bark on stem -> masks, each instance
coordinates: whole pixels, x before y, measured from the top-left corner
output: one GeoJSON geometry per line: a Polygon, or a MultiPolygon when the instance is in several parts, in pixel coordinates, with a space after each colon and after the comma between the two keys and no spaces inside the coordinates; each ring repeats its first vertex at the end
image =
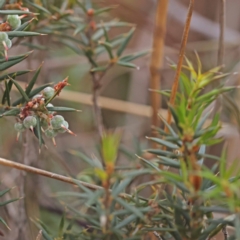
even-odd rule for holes
{"type": "MultiPolygon", "coordinates": [[[[194,0],[190,0],[187,17],[182,38],[181,45],[178,62],[175,76],[171,94],[170,99],[170,105],[174,105],[177,92],[179,83],[179,79],[182,67],[184,56],[186,46],[188,38],[190,27],[191,20],[193,11],[194,4],[194,0]]],[[[168,114],[167,121],[170,125],[172,116],[169,110],[168,109],[168,114]]],[[[165,125],[165,131],[168,132],[168,129],[165,125]]]]}
{"type": "MultiPolygon", "coordinates": [[[[153,50],[151,60],[150,69],[151,75],[150,86],[152,90],[160,90],[160,87],[161,75],[159,70],[162,68],[163,62],[164,48],[165,38],[166,28],[166,24],[168,5],[168,0],[158,0],[158,3],[156,13],[155,27],[153,39],[153,50]]],[[[159,121],[158,112],[161,106],[161,96],[159,93],[152,91],[151,94],[152,116],[152,125],[155,126],[159,126],[159,121]]]]}
{"type": "Polygon", "coordinates": [[[95,117],[96,124],[100,138],[102,138],[104,129],[103,124],[102,113],[101,109],[99,105],[98,98],[100,88],[100,84],[99,80],[100,80],[95,73],[91,73],[92,77],[93,85],[93,93],[92,91],[93,97],[93,105],[95,117]]]}

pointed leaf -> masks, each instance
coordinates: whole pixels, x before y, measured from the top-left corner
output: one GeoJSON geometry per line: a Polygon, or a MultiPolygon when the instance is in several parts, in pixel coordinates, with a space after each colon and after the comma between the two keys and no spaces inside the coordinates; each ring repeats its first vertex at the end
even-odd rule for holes
{"type": "Polygon", "coordinates": [[[23,31],[11,31],[9,32],[5,32],[8,34],[9,38],[18,37],[23,37],[34,36],[38,36],[43,35],[45,34],[35,32],[31,32],[25,31],[27,32],[23,31]]]}
{"type": "Polygon", "coordinates": [[[80,112],[82,111],[73,108],[63,107],[46,107],[48,110],[49,111],[64,112],[80,112]]]}
{"type": "MultiPolygon", "coordinates": [[[[48,83],[43,85],[39,87],[38,86],[35,90],[34,88],[29,95],[29,98],[31,98],[43,90],[44,88],[53,85],[50,83],[48,83]]],[[[22,98],[21,98],[17,100],[12,104],[12,106],[16,106],[20,104],[21,104],[24,99],[22,98]]]]}
{"type": "Polygon", "coordinates": [[[29,94],[34,86],[38,77],[39,74],[41,70],[42,64],[41,64],[31,80],[28,85],[25,91],[26,95],[30,95],[29,94]]]}
{"type": "Polygon", "coordinates": [[[163,146],[165,146],[172,149],[178,149],[179,147],[177,145],[170,142],[166,141],[162,139],[156,138],[147,137],[147,139],[148,139],[154,142],[163,146]]]}
{"type": "Polygon", "coordinates": [[[10,82],[11,80],[16,87],[26,102],[28,102],[30,99],[29,98],[25,92],[19,84],[19,83],[10,77],[10,82]]]}
{"type": "Polygon", "coordinates": [[[135,30],[135,28],[132,28],[127,35],[123,42],[120,46],[118,50],[117,51],[117,56],[120,57],[127,46],[129,42],[132,37],[135,30]]]}
{"type": "Polygon", "coordinates": [[[20,71],[14,72],[0,76],[0,81],[7,79],[8,79],[8,75],[9,76],[12,78],[16,76],[18,76],[31,72],[31,70],[27,70],[23,71],[20,71]]]}
{"type": "Polygon", "coordinates": [[[17,10],[0,10],[0,14],[3,15],[18,15],[25,14],[23,15],[27,14],[31,14],[32,16],[32,14],[37,15],[38,15],[38,14],[27,11],[17,10]]]}
{"type": "Polygon", "coordinates": [[[18,108],[14,108],[5,112],[1,115],[0,116],[0,117],[7,116],[15,116],[19,114],[20,113],[20,109],[18,108]]]}
{"type": "Polygon", "coordinates": [[[13,66],[22,61],[28,57],[28,55],[26,55],[22,57],[15,60],[9,61],[4,62],[0,64],[0,71],[3,71],[13,66]]]}
{"type": "Polygon", "coordinates": [[[118,61],[117,64],[124,67],[133,68],[139,69],[139,67],[134,64],[128,62],[118,61]]]}
{"type": "Polygon", "coordinates": [[[150,50],[146,50],[144,51],[143,51],[136,53],[124,56],[119,59],[121,61],[126,62],[130,62],[136,59],[144,56],[150,53],[152,51],[150,50]]]}
{"type": "Polygon", "coordinates": [[[94,12],[94,15],[98,15],[103,13],[106,12],[110,11],[111,10],[116,8],[117,6],[118,5],[114,6],[106,7],[98,9],[94,12]]]}

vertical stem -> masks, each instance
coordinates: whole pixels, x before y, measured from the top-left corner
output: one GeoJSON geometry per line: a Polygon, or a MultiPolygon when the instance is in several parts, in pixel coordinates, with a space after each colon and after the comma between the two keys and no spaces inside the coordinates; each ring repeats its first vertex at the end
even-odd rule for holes
{"type": "Polygon", "coordinates": [[[224,61],[224,37],[225,31],[226,13],[226,0],[220,0],[220,31],[219,40],[218,57],[217,64],[218,66],[223,65],[224,61]]]}
{"type": "MultiPolygon", "coordinates": [[[[156,90],[160,90],[160,80],[161,75],[160,74],[159,69],[161,69],[163,64],[164,46],[165,41],[166,25],[167,16],[168,4],[168,0],[158,0],[158,3],[156,13],[155,27],[153,39],[153,45],[152,49],[153,49],[150,66],[151,77],[150,84],[151,89],[156,90]]],[[[154,126],[158,126],[159,124],[159,120],[158,113],[159,109],[161,106],[161,97],[159,93],[153,91],[151,92],[152,116],[152,125],[154,126]]]]}
{"type": "MultiPolygon", "coordinates": [[[[222,66],[224,63],[224,39],[225,31],[226,13],[226,0],[220,0],[220,8],[219,17],[220,31],[218,45],[218,53],[217,66],[222,66]]],[[[214,116],[219,110],[221,105],[221,96],[216,99],[213,111],[214,116]]],[[[213,88],[217,86],[218,82],[216,82],[213,84],[213,88]]]]}
{"type": "MultiPolygon", "coordinates": [[[[175,76],[171,94],[170,99],[170,105],[174,105],[178,87],[180,74],[181,72],[184,55],[189,33],[191,20],[193,11],[194,4],[194,0],[190,0],[187,17],[186,21],[182,38],[180,51],[179,56],[176,73],[175,76]]],[[[170,124],[171,122],[171,116],[172,118],[170,111],[168,110],[167,122],[170,124]]],[[[168,129],[165,125],[165,131],[168,132],[168,129]]]]}
{"type": "Polygon", "coordinates": [[[98,102],[98,98],[99,92],[101,86],[100,85],[99,80],[96,75],[96,73],[92,73],[93,87],[93,105],[95,117],[96,124],[100,138],[102,138],[103,134],[104,126],[103,128],[102,112],[98,102]]]}

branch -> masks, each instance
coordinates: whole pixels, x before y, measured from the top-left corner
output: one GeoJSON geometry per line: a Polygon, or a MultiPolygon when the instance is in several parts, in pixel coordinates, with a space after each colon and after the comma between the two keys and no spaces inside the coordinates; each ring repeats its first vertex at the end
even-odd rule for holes
{"type": "MultiPolygon", "coordinates": [[[[80,184],[92,190],[101,190],[104,189],[100,186],[88,183],[75,179],[61,175],[51,172],[47,171],[37,168],[25,165],[26,164],[23,164],[15,162],[2,158],[0,158],[0,165],[4,166],[21,170],[35,174],[40,175],[53,179],[67,183],[75,185],[80,184]]],[[[133,197],[130,195],[125,193],[121,193],[120,192],[119,197],[126,199],[130,199],[133,197]]],[[[147,201],[149,201],[141,197],[139,197],[142,200],[147,201]]]]}
{"type": "Polygon", "coordinates": [[[218,66],[223,65],[224,61],[224,39],[225,31],[226,13],[226,0],[220,0],[220,9],[221,7],[220,14],[220,28],[219,43],[218,56],[218,60],[217,64],[218,66]]]}
{"type": "Polygon", "coordinates": [[[100,138],[102,138],[104,129],[102,116],[102,112],[98,102],[99,91],[101,87],[100,82],[100,78],[95,74],[97,73],[91,73],[92,77],[93,87],[92,93],[93,99],[93,106],[95,117],[96,124],[100,138]]]}
{"type": "MultiPolygon", "coordinates": [[[[150,68],[151,75],[150,84],[151,89],[156,90],[160,90],[161,76],[161,74],[159,74],[159,69],[161,69],[163,65],[164,46],[166,29],[166,24],[168,5],[168,0],[158,0],[158,4],[156,12],[155,29],[153,39],[152,55],[151,59],[150,68]]],[[[159,126],[159,121],[158,112],[160,108],[161,104],[160,102],[161,100],[161,96],[158,92],[151,91],[151,95],[152,115],[152,125],[155,126],[159,126]]]]}
{"type": "MultiPolygon", "coordinates": [[[[224,51],[225,35],[225,31],[226,13],[226,0],[220,0],[220,11],[219,15],[220,21],[220,31],[218,43],[218,53],[217,66],[222,66],[224,63],[224,51]]],[[[215,103],[213,112],[214,116],[220,109],[222,100],[222,96],[219,96],[215,101],[215,103]]],[[[218,81],[215,81],[215,83],[213,85],[214,88],[216,88],[218,83],[218,81]]]]}
{"type": "MultiPolygon", "coordinates": [[[[170,105],[174,105],[178,87],[180,74],[181,72],[184,55],[189,33],[191,20],[193,11],[194,1],[195,0],[190,0],[187,17],[182,38],[181,45],[178,62],[174,82],[172,88],[170,99],[170,105]]],[[[167,121],[170,125],[172,116],[169,110],[168,109],[168,114],[167,121]]],[[[168,129],[165,124],[165,130],[167,133],[168,129]]]]}

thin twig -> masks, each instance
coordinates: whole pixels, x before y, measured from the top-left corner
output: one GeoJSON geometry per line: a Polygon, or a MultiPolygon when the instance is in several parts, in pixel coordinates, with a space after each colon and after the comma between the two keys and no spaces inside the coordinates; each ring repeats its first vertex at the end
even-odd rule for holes
{"type": "MultiPolygon", "coordinates": [[[[92,190],[99,190],[104,189],[100,186],[88,183],[75,179],[61,175],[51,172],[47,171],[37,168],[33,167],[23,164],[15,162],[2,158],[0,158],[0,165],[4,166],[21,170],[35,174],[40,175],[53,179],[61,181],[66,183],[75,185],[80,184],[92,190]]],[[[125,193],[121,193],[120,192],[119,197],[126,199],[130,199],[133,197],[130,195],[125,193]]],[[[141,197],[138,198],[145,201],[147,201],[147,200],[141,197]]]]}
{"type": "MultiPolygon", "coordinates": [[[[188,38],[189,30],[190,30],[190,26],[193,10],[194,4],[194,0],[190,0],[187,17],[182,38],[181,45],[178,62],[174,81],[170,98],[170,105],[174,105],[178,87],[180,74],[181,72],[184,56],[186,46],[188,38]]],[[[172,116],[169,110],[168,109],[168,114],[167,121],[170,125],[172,116]]],[[[165,130],[167,133],[168,129],[165,125],[165,130]]]]}
{"type": "MultiPolygon", "coordinates": [[[[226,0],[220,0],[220,11],[219,15],[220,21],[219,20],[220,26],[220,31],[218,43],[218,53],[217,66],[223,66],[224,62],[224,51],[225,35],[225,31],[226,13],[226,0]]],[[[221,104],[222,97],[220,95],[215,101],[214,107],[213,114],[214,115],[219,111],[221,104]]],[[[214,88],[217,87],[218,82],[215,82],[213,85],[214,88]]]]}
{"type": "Polygon", "coordinates": [[[220,0],[220,30],[219,41],[218,54],[218,58],[217,65],[220,66],[224,64],[224,39],[225,31],[226,13],[226,0],[220,0]]]}
{"type": "MultiPolygon", "coordinates": [[[[151,74],[150,85],[151,89],[160,90],[161,85],[160,87],[161,75],[159,69],[161,69],[163,65],[164,45],[165,42],[166,24],[168,5],[168,0],[158,0],[158,3],[156,12],[155,29],[153,39],[153,49],[151,58],[150,69],[151,74]]],[[[161,102],[161,96],[158,92],[151,91],[151,103],[153,111],[152,114],[152,125],[155,126],[159,126],[159,119],[158,112],[161,105],[160,100],[161,102]]]]}
{"type": "Polygon", "coordinates": [[[98,102],[99,90],[101,88],[100,81],[96,73],[91,73],[93,85],[92,95],[93,97],[93,106],[95,117],[96,124],[100,138],[102,138],[104,129],[102,116],[102,112],[98,102]]]}

